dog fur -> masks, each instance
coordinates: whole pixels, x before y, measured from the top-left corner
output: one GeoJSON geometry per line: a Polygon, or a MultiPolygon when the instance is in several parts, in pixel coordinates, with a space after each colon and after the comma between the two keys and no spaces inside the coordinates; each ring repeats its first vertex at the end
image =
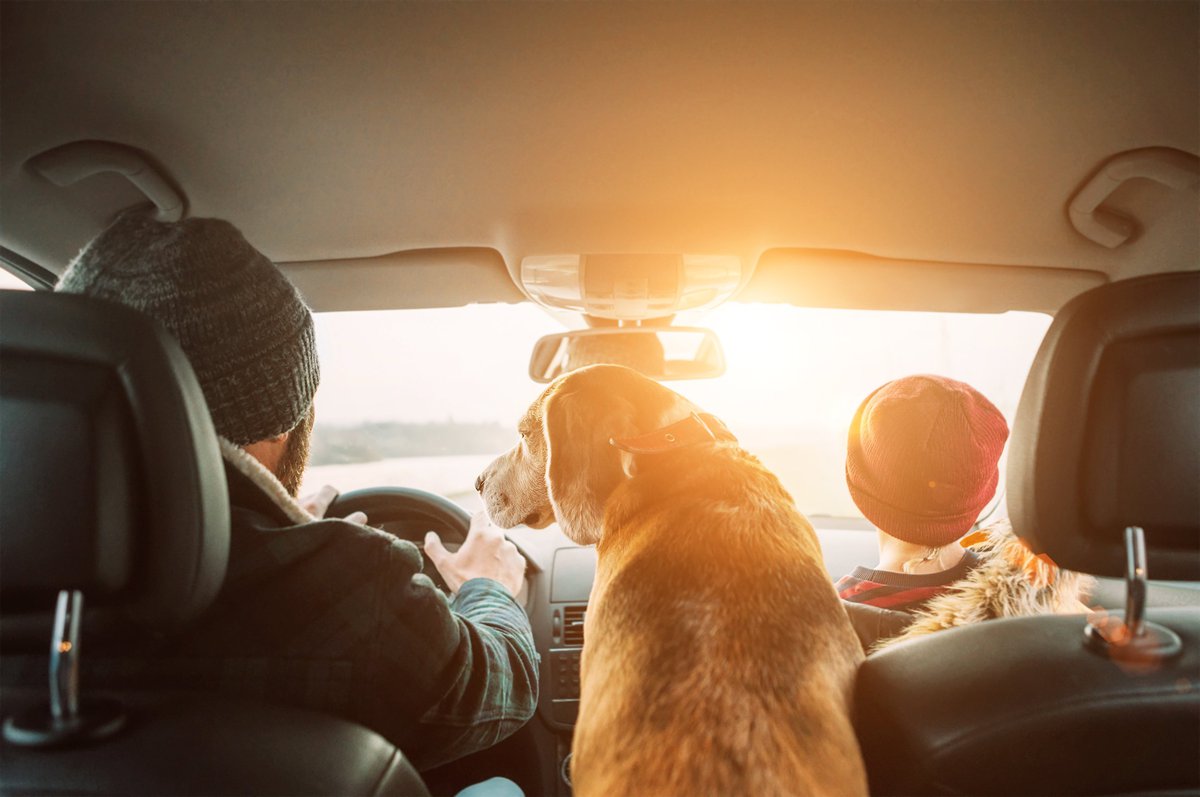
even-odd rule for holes
{"type": "Polygon", "coordinates": [[[567,536],[581,544],[597,544],[598,566],[585,624],[580,712],[574,735],[572,776],[577,795],[866,795],[866,776],[850,718],[853,678],[863,654],[825,570],[815,533],[774,475],[733,442],[694,446],[651,455],[631,455],[610,444],[610,438],[636,437],[680,420],[698,409],[677,394],[631,370],[616,366],[596,366],[573,372],[552,383],[520,421],[521,444],[492,463],[482,476],[482,492],[491,518],[504,527],[523,522],[542,527],[556,519],[567,536]]]}

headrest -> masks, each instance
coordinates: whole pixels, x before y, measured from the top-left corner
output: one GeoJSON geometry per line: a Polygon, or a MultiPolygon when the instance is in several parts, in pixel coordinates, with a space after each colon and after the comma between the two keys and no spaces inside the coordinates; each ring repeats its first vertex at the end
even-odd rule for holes
{"type": "Polygon", "coordinates": [[[229,514],[223,468],[213,427],[200,388],[179,345],[149,317],[118,304],[76,295],[1,291],[0,296],[0,518],[0,606],[5,617],[52,610],[58,590],[81,589],[88,607],[118,606],[139,622],[159,629],[185,622],[210,604],[223,581],[229,549],[229,514]]]}
{"type": "Polygon", "coordinates": [[[1125,280],[1087,291],[1066,304],[1057,314],[1035,358],[1015,418],[1007,474],[1009,513],[1016,533],[1064,568],[1111,576],[1125,575],[1124,528],[1133,525],[1145,529],[1148,575],[1152,579],[1200,580],[1200,272],[1180,272],[1125,280]]]}

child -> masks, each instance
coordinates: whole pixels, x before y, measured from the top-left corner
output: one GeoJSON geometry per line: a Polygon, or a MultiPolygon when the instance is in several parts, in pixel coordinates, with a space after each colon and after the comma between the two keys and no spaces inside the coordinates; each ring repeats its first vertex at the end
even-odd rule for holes
{"type": "Polygon", "coordinates": [[[879,563],[873,570],[862,566],[837,581],[837,590],[844,601],[876,608],[850,612],[865,648],[906,628],[905,637],[992,617],[1079,610],[1080,576],[1056,569],[1048,560],[1034,558],[1012,534],[1006,522],[997,524],[979,537],[980,546],[969,548],[960,543],[995,495],[999,480],[998,463],[1009,433],[1005,419],[991,402],[968,384],[940,376],[916,375],[889,382],[870,394],[858,409],[850,427],[845,476],[851,496],[862,513],[878,530],[879,563]]]}

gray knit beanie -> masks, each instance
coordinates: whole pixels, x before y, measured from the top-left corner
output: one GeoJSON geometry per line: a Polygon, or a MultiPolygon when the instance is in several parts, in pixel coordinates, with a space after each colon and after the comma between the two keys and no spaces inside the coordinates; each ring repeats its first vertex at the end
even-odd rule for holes
{"type": "Polygon", "coordinates": [[[292,284],[265,256],[252,247],[232,224],[219,219],[193,218],[165,224],[140,211],[129,211],[87,245],[62,276],[55,290],[113,300],[140,310],[166,326],[187,354],[202,387],[217,433],[239,446],[270,438],[294,429],[309,411],[319,379],[312,315],[292,284]]]}

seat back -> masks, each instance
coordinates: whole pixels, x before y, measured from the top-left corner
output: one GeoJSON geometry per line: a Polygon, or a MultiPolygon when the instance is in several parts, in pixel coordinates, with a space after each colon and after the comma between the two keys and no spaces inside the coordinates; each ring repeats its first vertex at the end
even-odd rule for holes
{"type": "MultiPolygon", "coordinates": [[[[120,695],[130,715],[129,726],[103,743],[48,751],[23,749],[6,743],[0,746],[0,795],[78,795],[82,794],[179,795],[428,795],[422,780],[400,751],[381,736],[360,726],[310,711],[205,695],[147,691],[120,695]]],[[[27,706],[32,695],[5,690],[5,712],[27,706]]]]}
{"type": "Polygon", "coordinates": [[[151,688],[95,700],[77,678],[76,664],[91,642],[119,646],[127,634],[167,634],[201,614],[216,597],[224,577],[229,550],[229,510],[223,465],[201,389],[180,346],[151,319],[129,308],[84,296],[0,291],[0,631],[6,663],[31,650],[44,656],[49,690],[4,684],[4,741],[0,746],[0,794],[426,794],[418,775],[395,747],[370,730],[316,713],[207,696],[157,693],[151,688]],[[82,619],[82,636],[70,631],[82,619]]]}
{"type": "MultiPolygon", "coordinates": [[[[1157,648],[1138,644],[1156,638],[1146,633],[1128,640],[1121,613],[1111,614],[1123,631],[1101,646],[1082,615],[1037,616],[982,623],[902,643],[868,658],[860,670],[856,690],[856,721],[873,794],[1081,794],[1200,793],[1200,592],[1188,607],[1149,609],[1145,618],[1179,643],[1157,648]]],[[[1147,566],[1151,578],[1200,579],[1200,344],[1200,271],[1152,276],[1110,284],[1078,296],[1057,314],[1037,355],[1018,408],[1008,466],[1009,509],[1014,531],[1034,549],[1070,569],[1111,576],[1127,573],[1127,541],[1138,538],[1133,526],[1144,529],[1146,557],[1133,581],[1135,598],[1147,566]]]]}

